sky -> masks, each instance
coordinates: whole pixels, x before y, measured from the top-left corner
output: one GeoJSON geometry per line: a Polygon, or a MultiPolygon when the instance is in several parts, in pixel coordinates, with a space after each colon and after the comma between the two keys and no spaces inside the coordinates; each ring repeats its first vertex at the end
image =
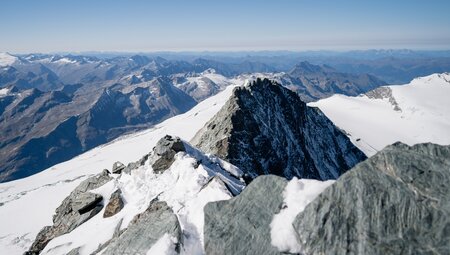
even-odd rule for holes
{"type": "Polygon", "coordinates": [[[400,48],[417,49],[450,49],[450,0],[338,0],[228,0],[224,1],[202,0],[116,0],[27,0],[15,0],[13,1],[0,1],[0,52],[20,53],[41,52],[75,52],[98,51],[112,52],[196,51],[287,50],[299,51],[308,50],[396,49],[400,48]]]}

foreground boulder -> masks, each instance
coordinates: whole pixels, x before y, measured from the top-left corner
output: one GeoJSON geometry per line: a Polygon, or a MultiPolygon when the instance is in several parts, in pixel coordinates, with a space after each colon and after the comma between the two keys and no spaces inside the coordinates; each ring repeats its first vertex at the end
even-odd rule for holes
{"type": "Polygon", "coordinates": [[[153,152],[150,158],[150,163],[153,169],[156,173],[160,173],[169,168],[175,160],[174,156],[178,152],[185,151],[185,147],[183,143],[179,137],[173,137],[169,135],[166,135],[158,141],[156,145],[153,149],[153,152]]]}
{"type": "Polygon", "coordinates": [[[296,93],[274,82],[258,79],[247,86],[235,88],[231,97],[219,112],[196,134],[191,143],[205,152],[217,155],[235,165],[252,179],[262,174],[272,174],[289,178],[295,177],[323,180],[334,179],[367,157],[352,144],[348,137],[331,122],[319,109],[307,106],[296,93]]]}
{"type": "Polygon", "coordinates": [[[116,174],[120,174],[122,171],[123,170],[125,169],[125,165],[122,163],[118,161],[114,163],[112,167],[112,173],[116,174]]]}
{"type": "Polygon", "coordinates": [[[103,200],[102,196],[98,194],[94,194],[89,192],[79,194],[77,197],[76,196],[72,203],[72,209],[78,211],[79,214],[83,214],[91,210],[103,200]]]}
{"type": "Polygon", "coordinates": [[[181,242],[181,229],[177,217],[173,212],[166,202],[158,201],[152,201],[148,209],[134,218],[128,227],[119,237],[115,238],[108,243],[106,250],[101,254],[146,254],[147,252],[163,235],[168,234],[176,240],[175,249],[173,252],[179,252],[179,245],[181,242]]]}
{"type": "Polygon", "coordinates": [[[54,238],[72,231],[74,229],[82,224],[100,212],[103,206],[100,202],[104,199],[99,195],[88,192],[90,190],[95,189],[103,185],[112,179],[109,175],[107,171],[104,171],[100,174],[89,178],[82,182],[75,190],[71,192],[69,196],[64,199],[61,205],[57,208],[53,217],[53,225],[44,227],[38,234],[35,240],[27,253],[28,254],[37,254],[44,249],[47,244],[54,238]]]}
{"type": "Polygon", "coordinates": [[[121,194],[122,194],[121,190],[119,189],[116,190],[116,191],[112,193],[109,201],[105,208],[105,210],[103,216],[105,218],[110,217],[116,214],[121,211],[124,206],[124,202],[121,194]]]}
{"type": "Polygon", "coordinates": [[[271,175],[257,177],[239,196],[227,201],[220,201],[207,204],[204,209],[205,215],[204,238],[206,254],[279,254],[276,248],[270,245],[270,224],[274,214],[279,212],[283,201],[282,193],[287,183],[286,179],[271,175]]]}
{"type": "Polygon", "coordinates": [[[205,250],[207,254],[285,254],[293,246],[303,254],[450,254],[450,157],[450,146],[442,146],[431,144],[420,144],[411,147],[401,143],[397,143],[386,148],[369,159],[359,164],[346,173],[298,212],[289,226],[293,226],[292,233],[277,239],[277,247],[280,241],[286,240],[283,251],[273,246],[274,241],[271,236],[271,225],[274,215],[287,208],[283,200],[283,192],[287,182],[283,178],[272,176],[259,176],[237,197],[229,200],[210,203],[205,207],[205,225],[204,230],[205,250]]]}
{"type": "Polygon", "coordinates": [[[398,143],[387,147],[377,154],[354,168],[343,176],[333,185],[307,206],[303,212],[298,215],[294,223],[294,227],[298,233],[298,240],[306,254],[450,254],[450,146],[442,146],[430,144],[421,144],[410,147],[404,144],[398,143]]]}

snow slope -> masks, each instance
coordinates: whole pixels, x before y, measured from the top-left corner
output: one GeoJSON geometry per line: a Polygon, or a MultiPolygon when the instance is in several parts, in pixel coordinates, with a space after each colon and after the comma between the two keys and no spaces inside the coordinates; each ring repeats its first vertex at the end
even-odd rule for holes
{"type": "Polygon", "coordinates": [[[151,151],[158,140],[166,134],[176,135],[185,140],[190,140],[201,127],[221,108],[231,95],[234,86],[230,86],[218,94],[203,101],[186,113],[176,116],[161,123],[150,129],[120,138],[106,145],[98,147],[68,161],[61,163],[28,178],[0,184],[0,250],[2,254],[22,254],[31,244],[39,230],[44,226],[52,224],[52,216],[56,208],[67,195],[84,179],[100,172],[105,168],[110,169],[114,161],[120,161],[126,164],[137,160],[143,155],[151,151]]]}
{"type": "Polygon", "coordinates": [[[411,145],[419,143],[428,142],[444,145],[450,144],[450,73],[441,73],[415,79],[408,84],[382,87],[371,92],[354,97],[337,95],[309,104],[311,106],[318,106],[335,125],[343,129],[347,132],[353,143],[369,156],[374,154],[386,146],[398,141],[411,145]]]}
{"type": "Polygon", "coordinates": [[[17,57],[13,56],[8,53],[0,52],[0,67],[3,66],[8,66],[13,64],[19,60],[17,57]]]}

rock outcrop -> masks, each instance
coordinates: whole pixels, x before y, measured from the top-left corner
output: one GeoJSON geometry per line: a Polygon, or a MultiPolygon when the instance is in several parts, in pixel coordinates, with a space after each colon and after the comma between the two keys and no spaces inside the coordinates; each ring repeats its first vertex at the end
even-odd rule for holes
{"type": "Polygon", "coordinates": [[[90,211],[94,208],[101,202],[103,198],[101,195],[88,192],[86,192],[78,195],[73,199],[72,204],[72,209],[78,212],[80,215],[90,211]]]}
{"type": "Polygon", "coordinates": [[[171,166],[175,159],[174,157],[176,153],[181,151],[185,151],[185,147],[183,143],[179,137],[173,137],[169,135],[166,135],[158,141],[156,145],[153,149],[153,153],[150,157],[150,163],[153,169],[156,173],[160,173],[167,169],[171,166]]]}
{"type": "Polygon", "coordinates": [[[336,127],[319,109],[306,106],[294,92],[266,79],[262,80],[258,79],[247,86],[235,88],[231,97],[224,106],[196,135],[191,142],[206,153],[215,154],[237,166],[252,178],[265,174],[273,174],[289,178],[296,177],[324,180],[335,179],[347,170],[366,158],[364,154],[352,144],[343,132],[336,127]]]}
{"type": "Polygon", "coordinates": [[[122,163],[118,161],[114,163],[112,167],[112,173],[116,174],[120,174],[122,171],[123,170],[125,169],[125,165],[122,163]]]}
{"type": "Polygon", "coordinates": [[[299,214],[294,222],[294,227],[298,233],[298,241],[303,247],[305,254],[450,254],[450,180],[450,146],[442,146],[430,144],[421,144],[410,147],[404,144],[397,143],[388,147],[364,162],[358,165],[339,179],[329,188],[320,195],[299,214]]]}
{"type": "Polygon", "coordinates": [[[105,208],[105,210],[103,216],[105,218],[110,217],[116,214],[121,211],[124,206],[124,202],[122,197],[121,195],[122,193],[120,189],[117,189],[116,191],[112,193],[109,201],[105,208]]]}
{"type": "Polygon", "coordinates": [[[37,254],[44,249],[49,242],[56,237],[70,232],[100,212],[103,207],[101,203],[102,198],[100,195],[87,192],[90,190],[95,189],[103,185],[112,179],[109,175],[107,171],[104,171],[100,174],[89,178],[82,182],[75,190],[71,192],[69,196],[64,199],[61,205],[57,208],[53,217],[53,225],[44,227],[38,234],[35,240],[29,250],[27,254],[37,254]]]}
{"type": "Polygon", "coordinates": [[[161,201],[152,201],[148,209],[134,218],[126,230],[118,237],[112,240],[108,245],[106,249],[102,254],[108,255],[111,254],[146,254],[149,249],[165,234],[169,234],[171,236],[176,238],[178,243],[174,252],[179,252],[179,244],[182,242],[181,237],[182,235],[180,226],[177,217],[166,203],[161,201]]]}
{"type": "Polygon", "coordinates": [[[276,248],[271,246],[270,237],[270,224],[274,215],[280,211],[283,200],[282,193],[287,183],[286,179],[271,175],[265,175],[257,178],[238,196],[227,201],[220,201],[207,204],[204,209],[205,213],[204,239],[205,251],[206,254],[279,254],[276,248]]]}
{"type": "MultiPolygon", "coordinates": [[[[301,248],[301,254],[450,254],[450,196],[450,146],[442,146],[431,144],[419,144],[412,147],[399,143],[387,147],[369,159],[359,164],[343,175],[311,202],[294,218],[292,236],[285,236],[291,241],[296,239],[301,248]]],[[[205,250],[207,254],[285,254],[271,246],[270,224],[274,215],[278,213],[283,205],[282,193],[287,183],[284,179],[270,175],[257,177],[241,194],[231,200],[209,203],[205,208],[205,225],[204,230],[205,250]]]]}

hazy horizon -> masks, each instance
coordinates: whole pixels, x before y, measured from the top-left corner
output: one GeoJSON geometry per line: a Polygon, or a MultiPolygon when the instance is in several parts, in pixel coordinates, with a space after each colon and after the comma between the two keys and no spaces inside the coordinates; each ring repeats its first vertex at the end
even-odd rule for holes
{"type": "Polygon", "coordinates": [[[288,0],[264,2],[254,0],[244,1],[233,0],[224,2],[171,0],[167,1],[93,1],[81,0],[76,2],[48,0],[40,1],[23,0],[2,2],[0,6],[3,11],[0,17],[0,51],[18,54],[33,52],[47,53],[54,52],[92,52],[96,51],[117,52],[199,51],[262,51],[287,50],[294,51],[317,50],[344,50],[391,49],[444,50],[450,49],[450,1],[439,0],[433,1],[387,1],[363,2],[354,0],[336,1],[300,1],[288,0]]]}

